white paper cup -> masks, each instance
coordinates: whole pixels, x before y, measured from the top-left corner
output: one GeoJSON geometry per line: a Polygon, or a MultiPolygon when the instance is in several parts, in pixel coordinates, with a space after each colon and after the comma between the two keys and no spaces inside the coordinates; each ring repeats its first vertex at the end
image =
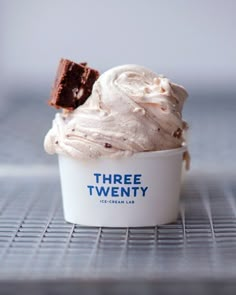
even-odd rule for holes
{"type": "Polygon", "coordinates": [[[187,148],[183,147],[175,149],[162,151],[137,153],[130,157],[116,158],[102,158],[90,160],[78,160],[65,156],[59,155],[59,165],[63,200],[64,216],[66,221],[72,223],[90,226],[119,227],[133,227],[152,226],[164,224],[175,221],[178,215],[179,196],[181,183],[181,176],[183,153],[187,148]]]}

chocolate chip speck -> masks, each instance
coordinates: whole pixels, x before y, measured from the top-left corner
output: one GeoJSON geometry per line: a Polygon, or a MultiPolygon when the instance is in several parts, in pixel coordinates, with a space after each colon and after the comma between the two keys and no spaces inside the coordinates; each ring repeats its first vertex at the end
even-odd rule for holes
{"type": "Polygon", "coordinates": [[[156,129],[159,131],[160,131],[160,128],[156,129]]]}
{"type": "Polygon", "coordinates": [[[55,144],[58,144],[58,141],[55,141],[55,144]]]}
{"type": "Polygon", "coordinates": [[[173,133],[173,137],[180,138],[181,138],[182,134],[182,130],[183,129],[179,128],[173,133]]]}
{"type": "Polygon", "coordinates": [[[112,148],[112,145],[108,143],[106,143],[104,144],[105,148],[112,148]]]}
{"type": "Polygon", "coordinates": [[[72,131],[73,133],[75,130],[75,128],[73,128],[72,131]]]}

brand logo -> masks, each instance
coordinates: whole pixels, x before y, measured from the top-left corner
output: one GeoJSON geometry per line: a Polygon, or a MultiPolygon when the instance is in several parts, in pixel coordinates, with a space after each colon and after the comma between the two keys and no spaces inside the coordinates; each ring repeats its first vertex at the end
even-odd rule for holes
{"type": "Polygon", "coordinates": [[[95,196],[103,198],[124,198],[128,197],[141,198],[145,197],[148,190],[148,186],[142,186],[142,174],[123,174],[125,175],[117,174],[110,174],[94,173],[94,184],[87,185],[88,191],[90,196],[95,196]]]}

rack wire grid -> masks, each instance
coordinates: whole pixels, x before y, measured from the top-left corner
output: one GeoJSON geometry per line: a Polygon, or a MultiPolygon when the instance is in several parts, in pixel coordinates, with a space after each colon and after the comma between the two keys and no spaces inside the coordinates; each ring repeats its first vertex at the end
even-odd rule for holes
{"type": "Polygon", "coordinates": [[[33,178],[26,180],[14,179],[12,185],[1,180],[0,225],[0,259],[1,263],[0,274],[1,280],[20,279],[24,280],[73,279],[81,278],[88,279],[101,278],[99,279],[134,278],[151,279],[158,278],[231,278],[236,276],[236,185],[232,180],[222,178],[216,185],[212,180],[199,177],[197,182],[194,176],[194,182],[189,178],[184,187],[181,195],[180,214],[177,222],[172,224],[146,228],[103,228],[87,227],[69,224],[64,221],[61,203],[59,185],[57,178],[48,180],[33,178]]]}
{"type": "MultiPolygon", "coordinates": [[[[204,290],[205,294],[236,294],[236,184],[235,180],[233,151],[227,147],[231,160],[226,161],[227,167],[222,165],[222,171],[209,174],[207,169],[215,166],[206,158],[199,158],[200,164],[193,161],[194,169],[188,175],[182,189],[178,222],[161,226],[141,228],[101,228],[73,225],[65,222],[63,217],[60,186],[57,168],[51,157],[48,164],[38,147],[44,138],[42,134],[37,138],[34,127],[30,126],[27,130],[31,137],[24,137],[24,110],[20,108],[9,118],[2,113],[0,129],[4,144],[1,148],[0,183],[0,294],[79,294],[115,294],[155,294],[156,292],[168,294],[201,294],[204,290]],[[18,141],[18,150],[24,155],[29,154],[29,159],[24,157],[24,166],[19,155],[13,148],[6,149],[10,142],[9,133],[18,141]],[[15,128],[17,120],[23,120],[17,129],[15,128]],[[9,122],[15,117],[14,129],[9,122]],[[198,169],[204,163],[207,171],[198,169]],[[33,161],[35,170],[29,170],[33,161]]],[[[234,114],[233,107],[226,106],[215,111],[228,118],[225,123],[221,116],[223,126],[233,129],[234,114]]],[[[193,127],[195,134],[202,131],[208,118],[207,110],[201,114],[201,125],[193,127]]],[[[32,117],[37,121],[43,115],[36,107],[30,108],[32,117]]],[[[225,145],[235,146],[233,142],[221,140],[221,152],[225,145]]],[[[208,125],[208,131],[203,136],[207,137],[216,128],[208,125]]],[[[199,151],[193,143],[192,150],[196,160],[199,151]]],[[[206,156],[211,147],[201,146],[206,156]]],[[[194,122],[196,115],[196,108],[190,115],[194,122]]],[[[218,159],[226,156],[217,152],[218,159]]]]}

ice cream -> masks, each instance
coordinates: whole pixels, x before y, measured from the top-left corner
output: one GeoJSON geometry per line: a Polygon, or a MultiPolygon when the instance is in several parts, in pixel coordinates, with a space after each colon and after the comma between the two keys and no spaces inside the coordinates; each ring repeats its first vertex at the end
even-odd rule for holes
{"type": "Polygon", "coordinates": [[[100,76],[93,85],[91,94],[83,104],[72,111],[57,113],[53,122],[53,126],[46,135],[44,143],[45,150],[50,154],[54,153],[68,155],[77,159],[85,159],[103,157],[113,157],[128,156],[140,152],[165,150],[177,148],[185,145],[184,135],[187,125],[182,119],[182,111],[183,105],[187,97],[187,92],[182,86],[172,83],[166,78],[138,65],[126,65],[113,68],[107,71],[100,76]]]}
{"type": "Polygon", "coordinates": [[[182,108],[188,94],[183,87],[173,83],[166,78],[138,65],[126,65],[113,68],[105,72],[99,78],[99,72],[88,67],[86,63],[78,63],[65,59],[61,59],[56,77],[48,103],[57,109],[62,108],[62,112],[56,114],[52,127],[47,134],[44,142],[45,150],[50,154],[57,153],[60,174],[64,216],[66,221],[89,226],[123,227],[152,226],[163,224],[175,221],[178,215],[179,194],[181,185],[181,176],[183,161],[188,165],[189,161],[185,140],[185,132],[188,124],[182,120],[182,108]]]}

